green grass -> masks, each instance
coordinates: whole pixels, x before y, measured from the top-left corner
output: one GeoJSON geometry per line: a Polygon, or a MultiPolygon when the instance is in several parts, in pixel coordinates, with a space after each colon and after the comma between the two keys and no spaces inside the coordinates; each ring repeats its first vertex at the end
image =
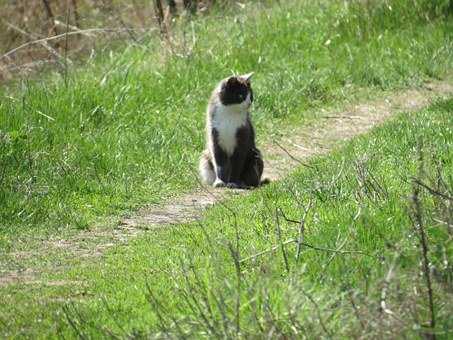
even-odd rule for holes
{"type": "Polygon", "coordinates": [[[419,85],[429,77],[442,77],[452,66],[452,22],[445,17],[448,12],[447,4],[430,5],[430,1],[404,1],[400,0],[369,5],[331,1],[304,2],[290,1],[281,5],[249,2],[244,10],[233,9],[216,12],[188,23],[183,20],[175,24],[172,48],[153,37],[142,46],[132,45],[121,51],[101,56],[86,65],[0,90],[0,215],[2,247],[10,247],[10,240],[18,235],[32,235],[87,228],[104,217],[122,214],[146,203],[156,203],[193,187],[197,158],[203,146],[204,111],[209,94],[218,80],[234,72],[255,71],[254,87],[257,95],[254,116],[261,140],[289,124],[302,124],[317,117],[316,108],[333,105],[356,98],[359,89],[376,95],[379,91],[419,85]],[[219,20],[218,15],[226,13],[226,18],[219,20]]]}
{"type": "MultiPolygon", "coordinates": [[[[40,273],[27,282],[0,287],[0,335],[16,337],[89,336],[129,335],[146,336],[167,332],[174,337],[186,333],[194,337],[225,336],[255,336],[265,334],[314,337],[371,335],[388,337],[397,334],[422,336],[429,318],[418,236],[410,217],[414,214],[412,176],[416,176],[430,186],[452,197],[453,99],[442,101],[423,111],[403,116],[325,156],[312,159],[309,168],[300,169],[287,179],[209,210],[201,222],[153,231],[123,245],[112,247],[100,258],[69,257],[63,249],[35,252],[37,243],[110,221],[110,217],[124,214],[147,203],[157,203],[191,189],[197,184],[194,171],[203,143],[204,108],[210,92],[218,80],[234,72],[256,71],[253,85],[257,96],[253,112],[261,144],[287,127],[316,121],[322,114],[320,109],[397,89],[421,85],[426,79],[443,78],[453,67],[453,28],[448,1],[399,0],[370,2],[317,1],[251,2],[242,10],[228,8],[194,20],[175,22],[172,48],[152,36],[145,44],[102,55],[77,68],[0,89],[0,270],[29,268],[40,273]],[[295,220],[301,219],[309,202],[313,203],[305,218],[305,242],[317,247],[365,252],[342,254],[303,246],[297,262],[294,242],[282,247],[281,242],[298,236],[299,225],[286,221],[283,215],[295,220]],[[387,305],[401,321],[379,310],[383,288],[387,286],[387,305]],[[239,276],[235,262],[276,246],[277,250],[241,263],[239,276]],[[392,266],[394,275],[386,283],[384,279],[392,266]]],[[[428,235],[438,334],[446,339],[451,331],[452,251],[448,226],[452,224],[448,202],[422,189],[420,195],[425,229],[428,235]]],[[[96,247],[87,240],[88,253],[96,247]]]]}
{"type": "MultiPolygon", "coordinates": [[[[415,178],[444,195],[453,197],[453,97],[416,113],[404,114],[367,134],[349,142],[329,155],[315,158],[284,181],[274,183],[245,197],[238,198],[209,209],[201,222],[156,230],[108,251],[101,261],[88,262],[78,259],[61,273],[46,273],[41,285],[13,285],[3,289],[2,298],[10,308],[2,310],[1,318],[5,335],[19,334],[44,337],[54,335],[97,337],[112,334],[142,336],[164,334],[180,337],[183,333],[192,337],[235,337],[239,335],[245,337],[263,336],[348,337],[353,336],[420,337],[427,332],[427,299],[418,229],[414,227],[415,211],[413,200],[415,178]],[[297,248],[294,243],[283,245],[284,241],[299,237],[299,224],[287,220],[305,220],[304,242],[315,247],[353,252],[339,253],[302,246],[299,259],[296,260],[297,248]],[[382,291],[386,285],[386,307],[394,313],[394,317],[380,311],[382,291]],[[275,246],[276,250],[251,259],[247,258],[275,246]],[[385,282],[391,266],[393,275],[385,282]],[[66,282],[60,286],[51,285],[52,282],[66,282]],[[236,260],[244,261],[236,266],[236,260]]],[[[453,252],[449,227],[452,216],[449,201],[418,186],[424,232],[427,236],[437,324],[435,330],[441,338],[448,338],[453,326],[451,301],[453,252]]]]}

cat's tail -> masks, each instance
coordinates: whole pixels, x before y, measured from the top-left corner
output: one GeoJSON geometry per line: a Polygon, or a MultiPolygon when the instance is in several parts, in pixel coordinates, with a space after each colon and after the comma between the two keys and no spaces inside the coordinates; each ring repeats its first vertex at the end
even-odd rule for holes
{"type": "Polygon", "coordinates": [[[208,150],[204,150],[200,158],[199,165],[199,173],[202,183],[206,185],[212,185],[214,182],[216,178],[216,173],[215,175],[214,167],[211,160],[210,154],[208,150]]]}
{"type": "Polygon", "coordinates": [[[260,182],[260,186],[266,185],[270,183],[271,183],[271,182],[270,178],[269,178],[265,177],[267,178],[262,178],[260,182]]]}

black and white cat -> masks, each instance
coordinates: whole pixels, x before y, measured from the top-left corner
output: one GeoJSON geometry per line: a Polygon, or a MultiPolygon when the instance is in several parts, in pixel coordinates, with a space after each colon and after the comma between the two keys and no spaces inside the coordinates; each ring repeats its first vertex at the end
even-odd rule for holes
{"type": "Polygon", "coordinates": [[[202,154],[199,165],[200,176],[204,183],[216,187],[244,188],[261,186],[261,178],[264,166],[260,151],[256,148],[254,129],[250,117],[249,109],[253,101],[253,92],[251,88],[250,80],[252,73],[240,76],[233,76],[221,81],[212,93],[207,109],[206,126],[206,136],[207,142],[206,149],[202,154]]]}

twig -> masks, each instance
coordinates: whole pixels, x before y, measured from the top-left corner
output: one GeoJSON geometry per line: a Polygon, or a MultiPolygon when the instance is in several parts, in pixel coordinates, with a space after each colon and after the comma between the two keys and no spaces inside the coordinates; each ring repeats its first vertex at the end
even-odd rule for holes
{"type": "Polygon", "coordinates": [[[302,221],[295,220],[287,217],[282,209],[280,209],[280,212],[285,220],[288,222],[294,223],[296,224],[300,224],[301,222],[302,221]]]}
{"type": "Polygon", "coordinates": [[[300,260],[299,259],[302,247],[301,246],[303,243],[304,239],[305,223],[308,212],[311,208],[312,204],[313,201],[310,199],[309,203],[306,208],[300,222],[299,231],[297,241],[296,257],[296,261],[300,260]]]}
{"type": "Polygon", "coordinates": [[[360,318],[360,314],[355,302],[354,297],[354,295],[352,291],[349,291],[349,299],[351,303],[352,308],[353,306],[354,313],[361,326],[362,330],[365,330],[365,325],[361,317],[360,318]]]}
{"type": "MultiPolygon", "coordinates": [[[[341,250],[345,245],[347,243],[348,237],[345,237],[344,240],[336,250],[336,252],[332,253],[332,254],[328,260],[323,265],[320,277],[319,277],[318,281],[321,281],[324,277],[327,272],[326,269],[328,265],[332,262],[339,253],[341,250]]],[[[337,239],[335,243],[336,243],[339,241],[340,237],[340,233],[338,233],[337,239]]]]}
{"type": "Polygon", "coordinates": [[[286,149],[282,146],[275,140],[274,139],[274,143],[292,159],[298,163],[309,168],[314,168],[314,167],[303,162],[299,159],[294,156],[286,149]]]}
{"type": "Polygon", "coordinates": [[[58,34],[54,20],[54,16],[49,3],[48,4],[48,0],[42,0],[42,1],[44,5],[48,20],[49,20],[50,25],[50,29],[53,33],[54,36],[57,36],[58,34]]]}
{"type": "Polygon", "coordinates": [[[160,32],[162,36],[166,36],[166,32],[164,20],[164,14],[162,5],[161,0],[154,0],[154,10],[156,17],[157,22],[160,29],[160,32]]]}
{"type": "Polygon", "coordinates": [[[71,0],[72,8],[73,6],[74,19],[75,25],[78,27],[80,27],[80,20],[78,12],[78,8],[76,0],[71,0]]]}
{"type": "Polygon", "coordinates": [[[69,20],[70,10],[68,2],[65,4],[67,5],[66,22],[66,29],[64,53],[64,81],[67,88],[67,83],[68,63],[68,36],[67,34],[69,30],[69,20]]]}
{"type": "Polygon", "coordinates": [[[0,60],[6,58],[20,50],[31,45],[38,44],[45,42],[47,42],[69,36],[81,34],[85,34],[95,32],[112,32],[112,33],[125,31],[130,29],[124,29],[102,28],[90,28],[92,29],[87,29],[75,31],[66,32],[61,34],[45,38],[39,39],[25,43],[11,50],[0,56],[0,60]]]}
{"type": "Polygon", "coordinates": [[[302,292],[309,300],[315,307],[319,322],[324,332],[330,337],[332,337],[331,333],[328,330],[322,318],[321,313],[319,306],[312,296],[306,292],[305,291],[304,289],[301,289],[302,292]]]}
{"type": "MultiPolygon", "coordinates": [[[[412,200],[414,207],[414,215],[415,221],[414,228],[419,234],[420,239],[423,262],[423,273],[425,278],[428,291],[428,300],[430,312],[430,328],[434,331],[436,323],[435,317],[434,304],[433,292],[432,288],[431,277],[429,266],[428,251],[428,243],[425,231],[424,226],[422,215],[422,208],[419,196],[419,186],[413,185],[413,191],[412,200]]],[[[434,333],[428,334],[431,339],[435,339],[436,337],[434,333]]],[[[420,184],[415,181],[414,181],[415,184],[420,184]]]]}
{"type": "MultiPolygon", "coordinates": [[[[58,63],[60,63],[60,66],[63,66],[60,60],[63,60],[63,57],[53,48],[46,42],[48,41],[41,41],[40,44],[52,54],[55,58],[58,63]]],[[[11,23],[7,22],[5,22],[8,27],[15,30],[20,33],[31,38],[36,39],[37,37],[35,34],[29,33],[17,26],[11,23]]]]}
{"type": "Polygon", "coordinates": [[[446,194],[439,192],[439,191],[432,188],[427,185],[420,180],[414,177],[412,177],[413,182],[418,185],[421,186],[427,190],[433,195],[439,196],[443,198],[448,200],[453,201],[453,197],[450,196],[446,194]]]}
{"type": "Polygon", "coordinates": [[[281,232],[280,223],[278,215],[278,210],[277,208],[275,212],[276,222],[276,230],[278,242],[280,243],[280,245],[284,261],[286,270],[288,274],[290,272],[290,268],[288,258],[286,252],[285,245],[282,244],[281,236],[281,232]]]}
{"type": "MultiPolygon", "coordinates": [[[[371,255],[360,251],[352,250],[341,250],[326,248],[315,246],[312,245],[302,241],[301,245],[305,246],[312,249],[322,251],[339,253],[340,254],[359,254],[371,257],[374,257],[371,255]]],[[[274,246],[271,248],[258,253],[248,257],[240,260],[240,263],[246,262],[246,261],[254,259],[266,254],[274,251],[283,245],[286,245],[292,243],[297,243],[299,239],[290,239],[288,240],[283,242],[279,244],[274,246]]]]}
{"type": "Polygon", "coordinates": [[[398,260],[399,254],[395,252],[393,260],[385,277],[383,287],[381,291],[380,307],[382,312],[383,312],[390,315],[394,315],[393,311],[392,311],[388,308],[387,307],[386,301],[388,288],[390,284],[390,281],[393,276],[393,271],[396,264],[397,258],[398,260]]]}
{"type": "Polygon", "coordinates": [[[57,60],[53,59],[43,59],[45,60],[40,60],[32,62],[26,63],[19,65],[11,65],[4,68],[6,70],[11,72],[13,71],[27,69],[33,69],[33,68],[47,64],[58,63],[57,60]]]}
{"type": "MultiPolygon", "coordinates": [[[[55,24],[59,26],[69,27],[72,31],[80,31],[81,29],[79,27],[72,25],[68,23],[62,22],[56,19],[55,20],[55,24]]],[[[86,35],[91,37],[93,35],[87,34],[86,35]]]]}

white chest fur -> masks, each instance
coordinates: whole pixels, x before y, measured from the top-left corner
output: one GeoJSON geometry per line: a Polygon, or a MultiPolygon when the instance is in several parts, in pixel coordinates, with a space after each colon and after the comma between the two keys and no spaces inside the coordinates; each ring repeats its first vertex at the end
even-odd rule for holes
{"type": "Polygon", "coordinates": [[[212,119],[211,126],[217,130],[218,134],[218,141],[219,145],[228,155],[232,155],[236,147],[237,141],[236,136],[237,130],[241,127],[246,124],[247,116],[247,111],[242,106],[238,105],[230,105],[228,106],[220,105],[217,109],[213,115],[212,119]]]}

